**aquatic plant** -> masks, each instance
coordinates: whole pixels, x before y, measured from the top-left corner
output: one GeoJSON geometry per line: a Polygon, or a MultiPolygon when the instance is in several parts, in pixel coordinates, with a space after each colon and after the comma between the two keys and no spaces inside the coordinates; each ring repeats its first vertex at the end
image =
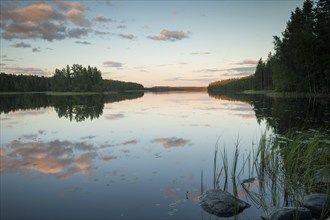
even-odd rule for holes
{"type": "Polygon", "coordinates": [[[233,180],[236,176],[237,164],[239,157],[239,147],[240,141],[239,137],[238,137],[234,144],[235,145],[235,149],[233,157],[232,174],[231,172],[232,176],[233,180]]]}
{"type": "MultiPolygon", "coordinates": [[[[233,194],[239,198],[240,191],[244,191],[246,196],[250,200],[257,206],[262,207],[265,213],[269,213],[272,207],[279,207],[286,206],[299,207],[302,203],[304,196],[311,193],[319,193],[330,194],[330,143],[328,139],[329,135],[326,131],[307,130],[300,132],[291,132],[284,136],[280,135],[269,135],[265,134],[261,135],[259,142],[256,146],[252,143],[252,151],[247,154],[240,154],[239,147],[239,137],[234,144],[232,165],[231,170],[231,178],[233,194]],[[237,166],[239,160],[243,161],[241,169],[237,166]]],[[[217,156],[219,150],[217,141],[214,157],[213,171],[214,177],[213,179],[214,187],[220,188],[219,183],[219,179],[224,180],[223,185],[223,190],[228,191],[228,172],[229,168],[227,151],[225,147],[220,150],[222,165],[221,169],[218,168],[218,160],[217,156]]],[[[325,210],[320,214],[322,218],[330,214],[325,210]]]]}

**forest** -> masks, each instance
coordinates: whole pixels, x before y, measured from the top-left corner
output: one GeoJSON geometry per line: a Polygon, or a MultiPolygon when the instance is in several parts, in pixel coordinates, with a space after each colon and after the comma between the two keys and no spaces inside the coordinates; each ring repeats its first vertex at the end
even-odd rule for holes
{"type": "Polygon", "coordinates": [[[115,91],[138,90],[142,90],[144,89],[143,85],[136,83],[102,79],[101,71],[94,67],[87,66],[87,68],[77,64],[73,64],[70,68],[69,64],[64,69],[56,69],[54,74],[52,77],[48,77],[32,75],[20,75],[0,73],[0,92],[43,92],[47,91],[60,92],[102,92],[115,91]]]}
{"type": "Polygon", "coordinates": [[[268,58],[264,61],[261,57],[257,64],[255,72],[251,77],[245,77],[237,79],[224,80],[211,83],[207,89],[211,92],[229,90],[245,90],[249,89],[260,90],[273,90],[281,92],[318,93],[330,94],[330,82],[330,0],[319,0],[314,3],[312,0],[305,0],[302,9],[297,7],[292,13],[285,29],[282,33],[282,37],[274,36],[274,53],[269,53],[268,58]]]}

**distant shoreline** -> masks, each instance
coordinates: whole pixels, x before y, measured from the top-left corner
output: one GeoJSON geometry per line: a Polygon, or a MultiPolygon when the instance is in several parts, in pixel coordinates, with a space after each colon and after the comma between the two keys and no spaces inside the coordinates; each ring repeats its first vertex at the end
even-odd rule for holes
{"type": "Polygon", "coordinates": [[[203,91],[207,92],[207,87],[187,87],[181,86],[177,87],[167,86],[154,86],[156,87],[145,88],[145,91],[158,92],[163,92],[180,91],[184,92],[186,91],[195,92],[199,92],[203,91]]]}
{"type": "Polygon", "coordinates": [[[122,90],[118,91],[98,92],[61,92],[45,91],[41,91],[21,92],[0,92],[0,95],[10,95],[31,94],[37,94],[56,95],[84,95],[111,94],[115,94],[123,92],[168,92],[175,91],[180,92],[178,91],[187,92],[199,92],[204,91],[202,92],[207,92],[207,87],[181,87],[161,86],[157,86],[155,87],[145,88],[141,90],[122,90]]]}
{"type": "Polygon", "coordinates": [[[272,90],[249,90],[237,91],[233,90],[225,91],[208,91],[207,87],[182,87],[160,86],[145,88],[142,90],[125,90],[119,91],[97,92],[55,92],[51,91],[19,92],[0,92],[0,95],[9,95],[42,94],[53,96],[71,96],[80,95],[78,96],[87,95],[108,95],[122,93],[146,92],[160,93],[173,92],[206,92],[210,94],[219,94],[236,93],[248,95],[263,95],[275,98],[307,98],[311,97],[320,98],[330,98],[330,94],[312,93],[283,92],[279,92],[272,90]]]}

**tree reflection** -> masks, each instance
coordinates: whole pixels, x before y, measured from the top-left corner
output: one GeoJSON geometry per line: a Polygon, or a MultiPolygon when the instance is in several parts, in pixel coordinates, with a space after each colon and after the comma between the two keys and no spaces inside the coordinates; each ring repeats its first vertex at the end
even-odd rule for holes
{"type": "Polygon", "coordinates": [[[102,96],[88,96],[84,97],[78,96],[55,96],[54,99],[54,108],[57,113],[59,118],[64,117],[70,119],[70,121],[74,120],[78,122],[83,121],[89,118],[92,120],[99,117],[103,112],[104,104],[104,100],[102,96]]]}
{"type": "Polygon", "coordinates": [[[82,122],[88,118],[92,120],[100,117],[103,113],[104,104],[139,98],[143,96],[144,92],[129,92],[125,93],[102,94],[92,95],[58,95],[34,94],[10,95],[0,95],[0,113],[8,113],[13,111],[44,108],[51,106],[54,106],[54,108],[60,118],[64,117],[72,121],[82,122]]]}
{"type": "Polygon", "coordinates": [[[253,106],[256,118],[258,122],[265,121],[268,126],[274,129],[275,133],[284,135],[291,131],[314,129],[321,129],[325,130],[330,128],[330,113],[329,98],[298,98],[272,97],[264,95],[252,95],[228,93],[225,94],[210,94],[210,96],[217,99],[233,101],[239,101],[247,103],[253,106]]]}

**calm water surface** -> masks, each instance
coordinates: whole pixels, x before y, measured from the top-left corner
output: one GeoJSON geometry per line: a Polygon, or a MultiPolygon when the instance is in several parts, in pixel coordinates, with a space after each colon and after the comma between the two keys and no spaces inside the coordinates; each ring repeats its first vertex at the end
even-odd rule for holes
{"type": "MultiPolygon", "coordinates": [[[[201,192],[213,188],[213,173],[215,144],[219,138],[219,149],[226,148],[230,165],[235,144],[238,139],[240,155],[246,156],[254,149],[262,133],[272,134],[281,130],[281,123],[266,111],[274,112],[274,105],[268,108],[264,105],[257,109],[258,103],[264,103],[264,99],[254,100],[255,104],[250,101],[239,101],[235,98],[211,97],[206,93],[149,93],[112,98],[106,98],[97,96],[83,97],[68,97],[28,96],[2,97],[1,128],[0,168],[1,198],[1,219],[133,219],[217,219],[200,208],[198,201],[201,192]],[[272,128],[272,122],[280,125],[272,128]],[[201,172],[203,181],[201,185],[201,172]]],[[[257,219],[264,211],[249,198],[242,188],[238,187],[237,197],[253,205],[235,217],[238,219],[257,219]]],[[[248,178],[250,173],[240,168],[242,177],[248,178]]],[[[326,124],[330,122],[324,119],[326,110],[322,111],[322,122],[326,124]]],[[[238,163],[238,167],[244,167],[242,158],[238,163]]],[[[232,193],[234,188],[229,184],[228,191],[232,193]]]]}

